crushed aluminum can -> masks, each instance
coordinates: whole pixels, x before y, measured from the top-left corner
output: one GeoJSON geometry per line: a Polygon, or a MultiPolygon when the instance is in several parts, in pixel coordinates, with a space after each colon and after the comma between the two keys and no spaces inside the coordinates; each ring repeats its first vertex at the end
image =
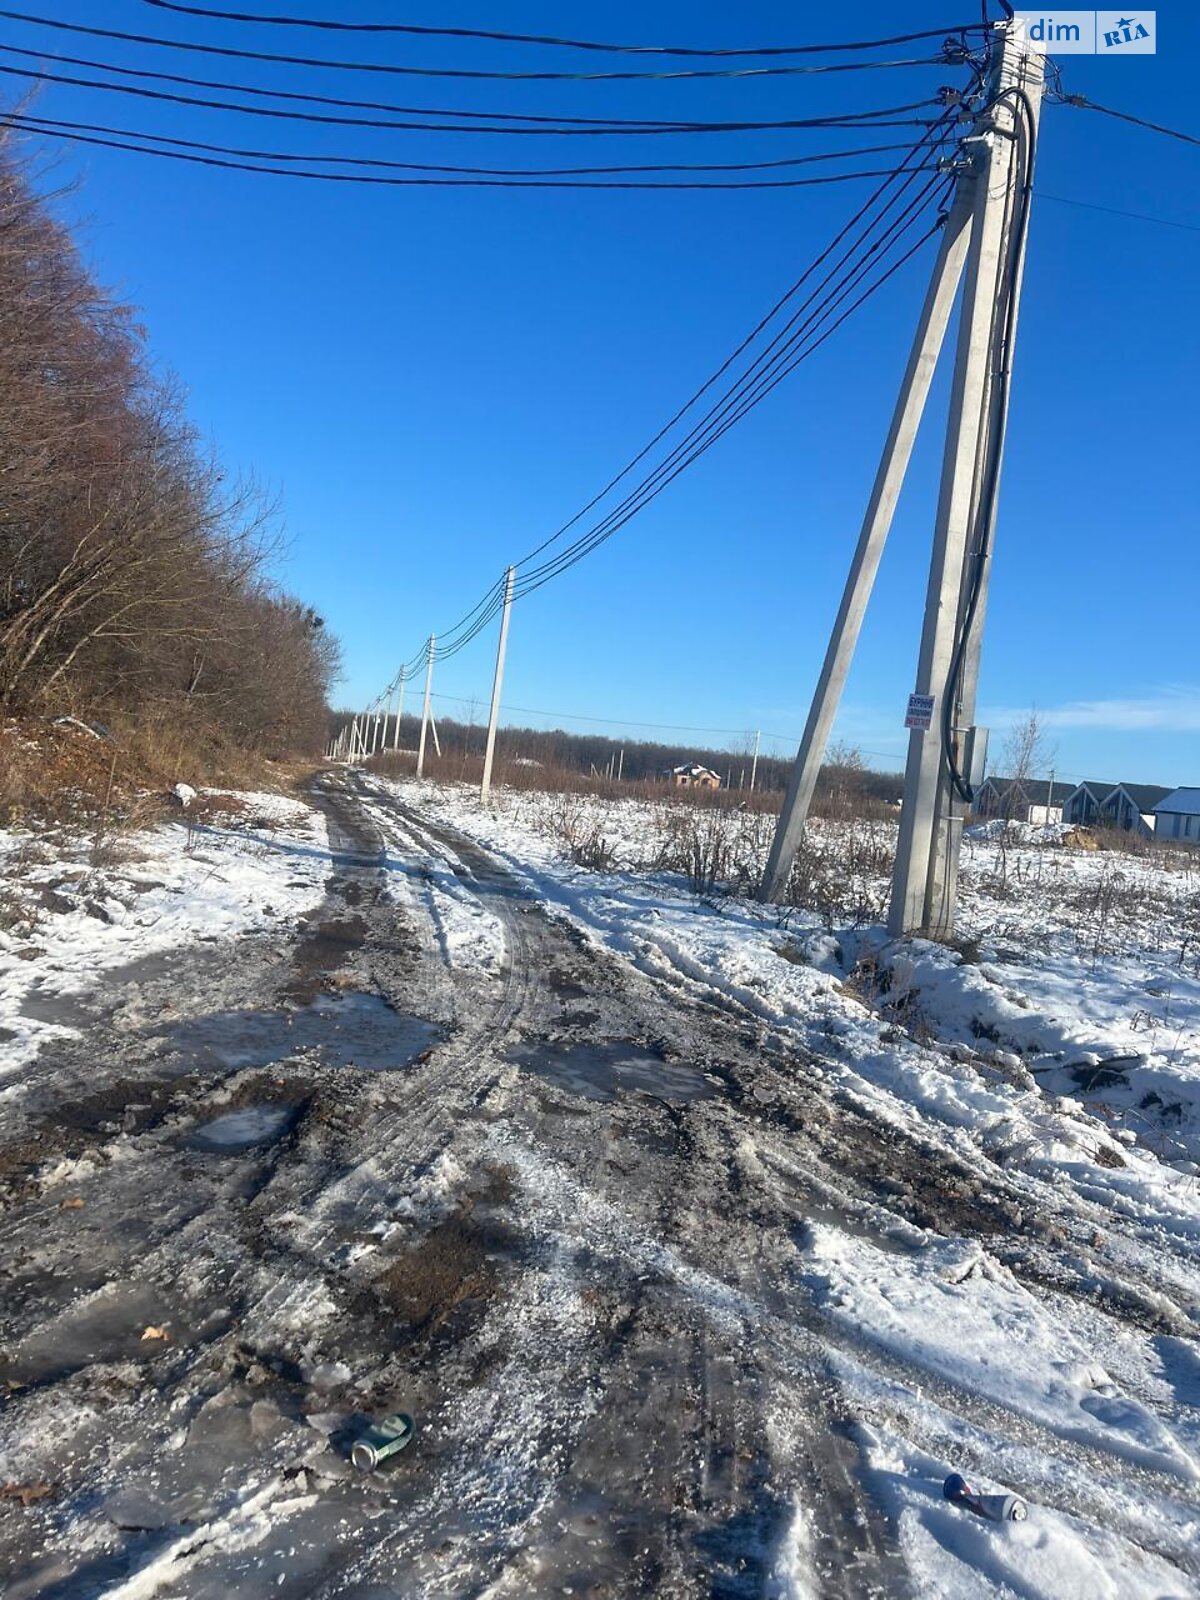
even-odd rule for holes
{"type": "Polygon", "coordinates": [[[415,1433],[415,1421],[409,1414],[400,1412],[386,1417],[374,1424],[360,1437],[354,1441],[351,1450],[351,1460],[356,1467],[363,1471],[372,1471],[404,1449],[411,1441],[415,1433]]]}
{"type": "Polygon", "coordinates": [[[953,1473],[946,1478],[943,1487],[943,1497],[985,1519],[999,1522],[1026,1520],[1028,1513],[1026,1503],[1014,1494],[980,1494],[973,1490],[961,1475],[953,1473]]]}

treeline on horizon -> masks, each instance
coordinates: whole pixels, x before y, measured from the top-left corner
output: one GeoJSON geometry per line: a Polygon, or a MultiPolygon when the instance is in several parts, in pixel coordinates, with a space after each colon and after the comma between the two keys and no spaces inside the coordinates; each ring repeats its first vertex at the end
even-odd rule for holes
{"type": "MultiPolygon", "coordinates": [[[[724,788],[744,789],[749,783],[753,758],[750,749],[734,752],[693,745],[628,740],[596,734],[501,725],[497,731],[496,758],[501,767],[521,761],[534,762],[549,770],[568,771],[605,778],[620,771],[623,782],[635,783],[659,780],[666,770],[693,761],[710,768],[720,776],[724,788]]],[[[903,784],[903,774],[876,772],[866,767],[857,751],[831,745],[818,787],[826,794],[838,790],[886,803],[899,800],[903,784]]],[[[439,738],[445,757],[483,757],[486,725],[435,718],[439,738]]],[[[758,791],[785,792],[794,760],[760,755],[755,780],[758,791]]],[[[420,717],[408,713],[400,719],[400,750],[415,751],[420,735],[420,717]]],[[[334,737],[353,721],[354,713],[342,710],[334,715],[334,737]]],[[[389,718],[378,743],[390,748],[395,738],[395,718],[389,718]]],[[[432,737],[426,751],[433,758],[432,737]]]]}
{"type": "Polygon", "coordinates": [[[320,754],[328,733],[328,691],[337,673],[338,648],[314,610],[277,587],[268,574],[279,543],[274,511],[253,483],[230,482],[196,437],[176,386],[156,373],[133,309],[107,293],[87,269],[71,234],[39,195],[9,137],[0,154],[0,706],[7,714],[72,714],[146,735],[169,729],[172,747],[194,754],[238,749],[258,755],[320,754]]]}

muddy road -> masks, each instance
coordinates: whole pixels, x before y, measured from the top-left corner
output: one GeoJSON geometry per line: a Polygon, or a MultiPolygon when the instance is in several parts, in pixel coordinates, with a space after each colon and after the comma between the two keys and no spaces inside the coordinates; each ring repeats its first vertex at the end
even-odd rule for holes
{"type": "MultiPolygon", "coordinates": [[[[842,1389],[847,1361],[877,1374],[881,1416],[906,1378],[899,1362],[827,1320],[804,1271],[805,1234],[816,1218],[900,1253],[921,1250],[924,1231],[979,1239],[1024,1282],[1092,1316],[1175,1335],[1187,1321],[1133,1248],[1100,1304],[1086,1267],[1087,1216],[1069,1203],[1033,1206],[1012,1177],[885,1129],[823,1083],[821,1062],[789,1050],[750,1015],[686,980],[649,979],[560,919],[477,846],[342,773],[318,785],[332,840],[325,902],[292,937],[266,934],[153,959],[113,975],[86,1004],[79,1038],[43,1051],[27,1091],[10,1110],[0,1153],[0,1237],[5,1265],[4,1436],[23,1453],[26,1496],[0,1498],[0,1561],[7,1597],[146,1596],[753,1596],[811,1591],[836,1598],[918,1594],[862,1461],[863,1411],[842,1389]],[[348,1445],[365,1419],[398,1410],[417,1418],[417,1439],[389,1468],[365,1476],[348,1465],[348,1445]]],[[[924,1373],[938,1406],[903,1425],[937,1455],[956,1415],[1051,1451],[1071,1447],[924,1373]]],[[[1188,1582],[1200,1568],[1185,1534],[1155,1549],[1188,1582]]],[[[1144,1541],[1136,1507],[1098,1509],[1144,1541]]],[[[1146,1495],[1187,1495],[1145,1468],[1146,1495]]],[[[1053,1479],[1013,1487],[1053,1501],[1053,1479]]],[[[956,1439],[960,1469],[985,1467],[956,1439]]]]}

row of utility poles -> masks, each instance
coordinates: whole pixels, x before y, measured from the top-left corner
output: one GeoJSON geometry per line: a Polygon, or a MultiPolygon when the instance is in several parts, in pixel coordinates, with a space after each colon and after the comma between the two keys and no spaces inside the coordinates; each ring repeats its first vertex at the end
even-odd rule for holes
{"type": "MultiPolygon", "coordinates": [[[[889,931],[945,937],[953,932],[957,897],[957,869],[964,813],[982,777],[987,733],[974,725],[982,627],[986,608],[992,536],[1027,229],[1045,60],[1028,46],[1023,19],[994,24],[984,106],[947,169],[955,174],[955,189],[853,560],[775,834],[759,897],[778,900],[786,889],[956,298],[962,295],[921,646],[906,722],[910,736],[889,918],[889,931]]],[[[489,798],[515,575],[507,568],[480,795],[489,798]]],[[[340,734],[329,753],[354,761],[376,752],[391,713],[380,702],[340,734]]],[[[438,743],[430,707],[437,639],[429,636],[416,774],[423,777],[428,731],[438,743]]],[[[756,733],[749,788],[755,788],[760,745],[756,733]]],[[[403,704],[404,672],[397,683],[403,704]]]]}
{"type": "MultiPolygon", "coordinates": [[[[398,750],[405,684],[405,668],[401,667],[396,684],[389,690],[386,701],[381,697],[361,718],[357,716],[334,740],[326,751],[331,760],[364,760],[384,749],[398,750]],[[399,701],[395,715],[393,741],[390,747],[386,745],[387,727],[392,718],[392,699],[398,688],[399,701]]],[[[490,794],[516,569],[510,565],[505,574],[499,637],[486,739],[480,799],[486,803],[490,794]]],[[[437,652],[436,636],[431,634],[427,642],[423,703],[415,775],[424,776],[428,740],[431,735],[437,755],[442,753],[431,706],[433,675],[437,652]]]]}

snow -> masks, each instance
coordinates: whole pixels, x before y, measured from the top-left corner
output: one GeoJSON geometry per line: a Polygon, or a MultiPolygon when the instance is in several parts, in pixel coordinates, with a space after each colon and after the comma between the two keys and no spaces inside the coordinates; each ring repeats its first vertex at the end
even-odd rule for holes
{"type": "MultiPolygon", "coordinates": [[[[949,1157],[978,1169],[1001,1165],[1035,1211],[1043,1184],[1070,1195],[1095,1225],[1095,1258],[1079,1262],[1101,1295],[1120,1282],[1126,1261],[1157,1260],[1163,1317],[1194,1317],[1200,1304],[1200,1184],[1200,973],[1188,932],[1200,879],[1180,861],[1102,856],[1063,848],[1064,829],[1024,829],[972,839],[964,855],[962,947],[890,940],[880,925],[832,926],[812,914],[690,892],[680,876],[645,869],[664,822],[646,802],[570,798],[629,871],[581,871],[562,840],[563,797],[501,791],[486,811],[467,788],[374,784],[483,843],[561,917],[626,960],[665,981],[720,992],[775,1038],[792,1037],[820,1057],[832,1093],[845,1093],[880,1123],[940,1140],[949,1157]]],[[[1130,1333],[1107,1343],[1078,1303],[1031,1291],[979,1243],[898,1226],[863,1239],[841,1221],[809,1221],[798,1271],[836,1338],[830,1369],[873,1419],[859,1440],[922,1596],[1162,1600],[1194,1593],[1176,1561],[1200,1534],[1194,1487],[1200,1476],[1200,1438],[1166,1373],[1163,1341],[1130,1333]],[[963,1471],[983,1492],[1020,1492],[1031,1504],[1026,1524],[989,1525],[941,1499],[948,1472],[963,1471]],[[942,1430],[945,1452],[935,1458],[909,1436],[942,1430]],[[1164,1486],[1145,1492],[1130,1488],[1130,1475],[1164,1486]]],[[[774,1558],[772,1593],[803,1596],[816,1591],[807,1512],[801,1501],[774,1558]]],[[[565,1205],[585,1227],[593,1199],[555,1196],[549,1172],[511,1149],[503,1154],[547,1212],[565,1205]]],[[[724,1285],[694,1281],[712,1316],[752,1314],[724,1285]]],[[[678,1282],[687,1276],[666,1253],[627,1237],[623,1246],[678,1282]]],[[[591,1221],[612,1239],[619,1218],[591,1221]]]]}
{"type": "MultiPolygon", "coordinates": [[[[746,1234],[730,1259],[702,1254],[681,1211],[666,1230],[621,1182],[596,1183],[586,1161],[551,1151],[502,1110],[504,1090],[538,1073],[525,1039],[504,1056],[488,1098],[446,1117],[460,1139],[398,1169],[386,1136],[277,1202],[268,1233],[292,1254],[290,1271],[241,1314],[237,1336],[253,1349],[286,1345],[318,1404],[305,1423],[326,1455],[344,1389],[362,1376],[351,1313],[330,1264],[336,1257],[360,1286],[415,1233],[461,1215],[480,1171],[503,1172],[519,1198],[529,1260],[477,1337],[496,1359],[493,1376],[449,1392],[430,1441],[429,1478],[450,1441],[487,1439],[456,1478],[457,1513],[481,1529],[549,1522],[579,1422],[603,1406],[601,1382],[566,1384],[595,1341],[597,1285],[641,1286],[691,1317],[715,1350],[750,1350],[768,1391],[764,1450],[781,1514],[766,1551],[764,1594],[806,1600],[829,1587],[831,1548],[804,1474],[814,1371],[828,1390],[914,1594],[948,1600],[1184,1600],[1200,1538],[1200,1382],[1193,1338],[1200,1304],[1200,973],[1194,944],[1200,863],[1079,854],[1052,828],[977,832],[964,852],[962,945],[892,940],[870,915],[839,918],[688,889],[685,877],[653,867],[672,806],[501,791],[486,811],[468,789],[367,780],[363,808],[382,828],[378,889],[390,917],[435,951],[460,989],[507,979],[513,931],[479,888],[486,864],[459,856],[433,830],[444,822],[483,844],[574,935],[672,988],[719,999],[750,1035],[818,1066],[827,1099],[863,1112],[882,1141],[899,1129],[953,1172],[1037,1216],[1052,1198],[1085,1223],[1061,1283],[1014,1271],[1003,1217],[983,1215],[970,1239],[899,1216],[883,1191],[827,1204],[792,1159],[786,1124],[760,1127],[753,1096],[771,1096],[769,1076],[755,1082],[728,1153],[749,1194],[803,1194],[764,1259],[746,1234]],[[1030,1505],[1026,1523],[990,1524],[943,1500],[941,1483],[954,1470],[983,1492],[1018,1492],[1030,1505]],[[582,870],[564,840],[564,808],[605,839],[613,871],[582,870]],[[1108,1317],[1104,1298],[1143,1284],[1144,1322],[1108,1317]]],[[[42,1044],[88,1027],[88,1000],[118,969],[199,942],[286,931],[325,897],[332,856],[320,814],[279,796],[247,795],[229,824],[164,824],[98,852],[95,841],[0,834],[0,859],[16,910],[0,935],[0,1106],[19,1091],[42,1044]]],[[[255,1593],[287,1567],[288,1520],[315,1546],[325,1525],[309,1478],[274,1470],[169,1536],[107,1593],[135,1600],[185,1589],[204,1563],[249,1552],[255,1593]]],[[[113,1280],[26,1339],[22,1357],[112,1324],[115,1355],[144,1327],[165,1326],[182,1349],[174,1314],[150,1283],[113,1280]]],[[[221,1100],[188,1134],[211,1147],[204,1170],[232,1165],[237,1149],[284,1126],[289,1107],[221,1100]]],[[[627,1050],[600,1062],[632,1106],[647,1087],[668,1116],[709,1082],[694,1066],[647,1063],[627,1050]]],[[[64,1156],[38,1173],[49,1206],[98,1177],[94,1161],[64,1156]]],[[[557,1069],[556,1089],[592,1112],[590,1068],[577,1053],[557,1069]]],[[[105,1146],[105,1173],[128,1173],[152,1148],[118,1132],[105,1146]]],[[[724,1115],[721,1082],[685,1108],[692,1137],[724,1115]]],[[[716,1215],[705,1189],[696,1201],[696,1230],[730,1237],[746,1218],[716,1215]]],[[[450,1578],[412,1569],[412,1593],[450,1592],[450,1578]]],[[[160,1454],[182,1456],[190,1431],[178,1414],[160,1454]]],[[[878,904],[882,886],[872,866],[861,868],[862,905],[878,904]]],[[[739,821],[749,853],[763,844],[762,818],[739,821]]],[[[381,1077],[372,1103],[387,1134],[389,1084],[381,1077]]]]}
{"type": "MultiPolygon", "coordinates": [[[[482,841],[542,897],[593,937],[649,973],[715,988],[771,1026],[798,1035],[808,1047],[834,1057],[831,1072],[883,1118],[909,1128],[928,1116],[960,1132],[974,1149],[1034,1173],[1052,1169],[1149,1221],[1200,1238],[1200,965],[1179,924],[1200,914],[1200,866],[1170,872],[1143,861],[1058,849],[973,843],[963,856],[963,932],[980,946],[970,961],[959,950],[918,940],[892,941],[881,927],[827,928],[813,915],[734,898],[706,904],[669,873],[580,871],[552,834],[564,797],[501,791],[488,811],[463,787],[379,783],[482,841]],[[1140,901],[1126,913],[1120,898],[1140,886],[1146,890],[1151,919],[1140,901]],[[1122,1066],[1097,1072],[1098,1063],[1120,1060],[1122,1066]]],[[[569,797],[610,840],[618,861],[650,857],[662,810],[643,802],[569,797]]]]}
{"type": "Polygon", "coordinates": [[[0,832],[0,872],[19,913],[0,933],[0,1086],[30,1062],[46,1040],[77,1032],[88,1020],[83,1004],[113,969],[195,942],[215,943],[249,932],[288,927],[322,899],[328,864],[328,840],[323,818],[308,805],[277,794],[247,792],[235,796],[243,809],[225,820],[209,824],[172,823],[121,837],[116,848],[97,849],[95,839],[74,836],[50,841],[28,832],[0,832]]]}
{"type": "MultiPolygon", "coordinates": [[[[859,1430],[877,1492],[897,1526],[900,1544],[913,1580],[913,1590],[925,1600],[1024,1600],[1044,1596],[1059,1600],[1191,1600],[1195,1591],[1171,1564],[1144,1552],[1136,1552],[1101,1526],[1043,1506],[1032,1510],[1027,1522],[995,1524],[981,1520],[942,1499],[942,1465],[887,1429],[863,1427],[859,1430]]],[[[986,1492],[1001,1486],[980,1482],[986,1492]]]]}

